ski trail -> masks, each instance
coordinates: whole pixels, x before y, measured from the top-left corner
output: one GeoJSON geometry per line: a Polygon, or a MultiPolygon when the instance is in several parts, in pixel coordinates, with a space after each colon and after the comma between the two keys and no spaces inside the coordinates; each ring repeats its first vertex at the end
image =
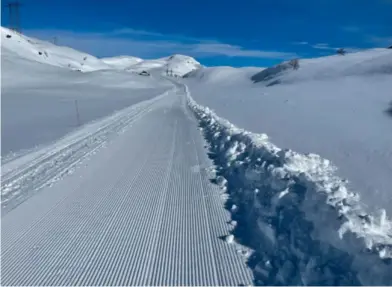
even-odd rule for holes
{"type": "Polygon", "coordinates": [[[155,235],[154,240],[147,256],[149,259],[147,266],[146,273],[145,271],[146,276],[144,276],[142,285],[151,285],[150,281],[151,275],[151,262],[152,262],[157,249],[158,241],[157,241],[161,233],[162,219],[167,198],[168,190],[169,180],[172,175],[173,167],[173,162],[176,144],[176,136],[178,121],[176,120],[175,124],[173,140],[171,149],[170,154],[171,154],[170,159],[168,166],[164,183],[164,193],[161,200],[159,204],[159,209],[155,219],[154,220],[155,223],[153,231],[155,235]]]}
{"type": "Polygon", "coordinates": [[[228,213],[224,208],[218,190],[209,181],[203,167],[208,166],[202,141],[195,120],[187,112],[182,90],[178,86],[175,91],[151,104],[142,117],[126,126],[124,131],[111,139],[109,143],[72,174],[59,181],[50,188],[46,187],[2,216],[2,285],[54,285],[58,286],[115,285],[119,286],[142,285],[224,285],[252,284],[252,277],[243,259],[237,252],[235,245],[224,242],[219,237],[229,234],[228,213]]]}
{"type": "Polygon", "coordinates": [[[108,144],[109,141],[117,135],[122,133],[135,122],[147,114],[153,104],[162,99],[166,94],[154,98],[140,103],[118,112],[113,115],[85,126],[48,147],[24,156],[2,166],[2,216],[44,187],[51,185],[66,175],[74,172],[75,167],[82,163],[86,159],[108,144]]]}

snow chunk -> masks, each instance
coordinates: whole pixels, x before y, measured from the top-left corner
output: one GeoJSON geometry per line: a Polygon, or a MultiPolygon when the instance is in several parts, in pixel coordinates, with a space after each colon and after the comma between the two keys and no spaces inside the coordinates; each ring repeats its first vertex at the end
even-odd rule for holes
{"type": "Polygon", "coordinates": [[[230,244],[234,242],[234,236],[232,235],[228,235],[228,237],[227,235],[225,239],[226,241],[226,242],[230,244]]]}

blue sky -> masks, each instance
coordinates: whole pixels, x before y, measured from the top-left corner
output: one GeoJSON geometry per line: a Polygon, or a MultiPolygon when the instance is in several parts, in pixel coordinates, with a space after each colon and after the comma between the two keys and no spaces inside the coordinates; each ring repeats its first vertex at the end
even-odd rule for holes
{"type": "MultiPolygon", "coordinates": [[[[21,12],[21,22],[24,33],[43,39],[51,39],[57,36],[59,45],[66,45],[99,56],[131,55],[146,58],[155,58],[176,53],[192,55],[204,65],[259,66],[268,66],[295,57],[313,57],[331,54],[339,47],[345,47],[350,51],[374,47],[383,47],[392,45],[392,0],[236,0],[200,0],[194,1],[160,0],[22,0],[23,6],[21,12]]],[[[7,11],[2,8],[2,25],[8,25],[7,11]]]]}

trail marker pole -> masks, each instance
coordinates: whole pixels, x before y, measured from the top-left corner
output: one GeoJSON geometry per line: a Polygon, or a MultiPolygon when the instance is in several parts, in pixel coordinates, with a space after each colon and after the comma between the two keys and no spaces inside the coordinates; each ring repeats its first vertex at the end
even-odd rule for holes
{"type": "Polygon", "coordinates": [[[77,126],[80,126],[81,124],[79,110],[78,106],[78,102],[76,99],[75,101],[76,116],[77,122],[77,126]]]}

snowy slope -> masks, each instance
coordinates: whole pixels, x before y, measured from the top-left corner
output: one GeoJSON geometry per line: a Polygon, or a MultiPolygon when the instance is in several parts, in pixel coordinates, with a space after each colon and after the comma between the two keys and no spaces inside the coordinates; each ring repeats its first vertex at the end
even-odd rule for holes
{"type": "MultiPolygon", "coordinates": [[[[241,128],[254,132],[267,134],[273,143],[282,148],[288,148],[301,153],[315,153],[331,161],[338,169],[338,175],[349,180],[349,188],[360,194],[362,202],[371,212],[386,208],[388,216],[392,215],[391,175],[392,171],[392,135],[391,131],[392,117],[386,112],[392,99],[392,76],[391,71],[392,51],[387,49],[376,49],[343,56],[334,56],[316,59],[300,60],[300,67],[298,71],[290,70],[274,75],[265,82],[260,79],[255,85],[251,79],[237,82],[238,75],[227,77],[225,81],[200,83],[198,79],[185,79],[196,102],[214,109],[218,115],[227,119],[241,128]],[[277,81],[275,85],[267,87],[272,81],[277,81]]],[[[260,72],[257,77],[269,69],[260,72]]]]}
{"type": "Polygon", "coordinates": [[[201,64],[193,58],[188,56],[180,55],[176,54],[171,56],[153,60],[145,60],[136,64],[132,66],[127,70],[136,72],[147,71],[159,74],[165,74],[169,73],[169,75],[181,77],[186,74],[197,69],[201,68],[201,64]]]}
{"type": "MultiPolygon", "coordinates": [[[[78,72],[63,66],[75,59],[84,55],[69,48],[59,47],[47,43],[45,47],[50,51],[57,51],[56,56],[41,59],[39,55],[35,53],[40,44],[32,44],[27,41],[31,39],[11,33],[12,37],[2,39],[2,51],[1,55],[2,69],[1,79],[2,105],[2,162],[5,156],[13,156],[26,149],[30,149],[40,145],[49,143],[87,123],[139,102],[152,98],[171,88],[169,84],[150,77],[143,77],[113,68],[85,73],[78,72]]],[[[83,68],[99,69],[103,64],[94,65],[87,59],[91,66],[84,65],[83,68]]],[[[1,32],[8,32],[4,28],[1,32]]]]}
{"type": "Polygon", "coordinates": [[[209,83],[209,84],[213,83],[223,85],[227,84],[232,85],[234,80],[237,85],[240,82],[248,82],[250,77],[254,75],[255,73],[259,72],[261,68],[257,67],[234,68],[232,67],[210,67],[206,68],[201,68],[190,72],[182,77],[189,79],[193,79],[197,80],[201,83],[209,83]]]}
{"type": "Polygon", "coordinates": [[[68,47],[61,47],[48,42],[39,40],[22,35],[1,26],[1,43],[2,53],[7,52],[13,52],[21,58],[27,59],[55,66],[84,71],[90,71],[106,69],[110,68],[107,64],[93,56],[73,49],[68,47]]]}
{"type": "Polygon", "coordinates": [[[134,65],[143,61],[143,59],[135,57],[129,56],[116,56],[118,57],[113,57],[101,58],[101,62],[102,61],[110,66],[114,68],[121,69],[126,69],[134,65]]]}
{"type": "Polygon", "coordinates": [[[297,83],[301,81],[322,80],[340,78],[348,76],[367,76],[385,74],[392,74],[392,60],[391,51],[386,49],[373,49],[356,53],[349,53],[344,56],[336,55],[320,58],[299,60],[300,69],[294,71],[287,62],[271,68],[266,69],[252,76],[252,80],[256,82],[263,82],[268,84],[287,83],[297,83]]]}

